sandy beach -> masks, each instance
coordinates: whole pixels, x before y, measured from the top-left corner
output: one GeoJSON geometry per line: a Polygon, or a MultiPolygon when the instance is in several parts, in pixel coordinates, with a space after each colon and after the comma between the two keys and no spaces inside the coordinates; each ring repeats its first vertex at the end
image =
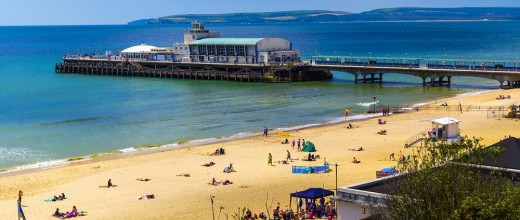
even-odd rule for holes
{"type": "MultiPolygon", "coordinates": [[[[404,148],[405,140],[421,131],[431,127],[431,123],[425,120],[448,116],[462,121],[460,125],[462,135],[482,137],[485,145],[493,144],[508,135],[519,137],[520,133],[520,121],[493,116],[489,111],[457,111],[455,105],[490,106],[520,104],[520,89],[495,91],[454,98],[447,100],[451,111],[443,110],[412,111],[405,113],[351,122],[353,129],[346,129],[346,123],[289,131],[289,140],[301,138],[313,142],[321,158],[313,162],[301,161],[308,154],[291,148],[289,144],[280,144],[286,138],[271,131],[268,137],[258,136],[233,141],[132,156],[114,156],[71,165],[28,173],[0,175],[0,219],[13,219],[17,216],[16,201],[19,189],[24,192],[22,203],[27,219],[53,219],[52,214],[59,207],[61,212],[70,211],[74,205],[81,211],[86,211],[87,215],[78,219],[212,219],[210,195],[215,196],[214,201],[215,218],[226,219],[226,213],[231,220],[238,207],[247,207],[254,213],[265,212],[266,198],[269,194],[269,204],[273,198],[272,210],[279,204],[282,210],[289,206],[289,193],[313,187],[323,187],[333,190],[336,186],[336,169],[333,165],[338,163],[337,174],[338,187],[376,178],[375,171],[385,167],[395,166],[396,162],[389,159],[389,153],[410,155],[415,148],[404,148]],[[331,165],[332,172],[324,174],[291,174],[291,165],[323,165],[325,159],[331,165]],[[208,184],[213,178],[217,180],[230,180],[234,184],[213,186],[208,184]],[[43,201],[64,192],[69,199],[55,202],[43,201]],[[287,165],[276,163],[286,158],[288,149],[292,156],[297,159],[287,165]],[[227,154],[219,156],[208,156],[221,146],[227,154]],[[226,173],[222,172],[231,162],[236,172],[226,173]],[[141,195],[154,194],[156,199],[138,200],[141,195]],[[113,188],[98,188],[107,184],[108,179],[118,186],[113,188]],[[268,153],[273,155],[274,166],[267,166],[268,153]],[[496,100],[498,95],[511,95],[510,99],[496,100]],[[386,120],[387,124],[380,126],[377,122],[378,118],[386,120]],[[215,166],[207,167],[200,165],[214,161],[215,166]],[[362,162],[358,164],[351,163],[354,156],[362,162]],[[377,135],[379,130],[387,130],[387,135],[377,135]],[[352,151],[348,149],[363,147],[364,151],[352,151]],[[151,181],[138,181],[137,178],[149,178],[151,181]]],[[[439,106],[443,101],[439,101],[430,105],[439,106]]]]}

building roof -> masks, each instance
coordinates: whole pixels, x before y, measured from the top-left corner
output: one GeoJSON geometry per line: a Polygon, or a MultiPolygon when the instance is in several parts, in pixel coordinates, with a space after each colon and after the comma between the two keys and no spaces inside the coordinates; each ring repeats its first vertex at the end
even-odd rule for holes
{"type": "Polygon", "coordinates": [[[431,120],[430,121],[438,124],[445,125],[461,122],[460,120],[459,122],[459,120],[447,117],[442,117],[444,118],[439,118],[431,120]]]}
{"type": "Polygon", "coordinates": [[[257,43],[266,38],[205,38],[203,39],[197,40],[190,43],[190,45],[256,45],[257,43]]]}
{"type": "Polygon", "coordinates": [[[493,166],[512,169],[520,170],[520,139],[518,138],[510,137],[492,145],[489,147],[499,147],[503,149],[503,150],[500,154],[495,157],[497,158],[489,157],[485,159],[484,165],[493,166]]]}
{"type": "Polygon", "coordinates": [[[143,44],[135,46],[133,46],[125,49],[120,53],[137,53],[150,52],[153,50],[151,49],[156,49],[157,47],[149,45],[143,44]]]}

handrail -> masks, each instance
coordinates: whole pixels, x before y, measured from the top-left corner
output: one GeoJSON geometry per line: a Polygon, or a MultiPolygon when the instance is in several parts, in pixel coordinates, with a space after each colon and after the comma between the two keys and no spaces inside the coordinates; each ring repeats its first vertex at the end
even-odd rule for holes
{"type": "Polygon", "coordinates": [[[424,139],[426,136],[427,131],[431,129],[424,129],[424,130],[416,134],[405,141],[405,147],[409,147],[414,144],[418,141],[424,139]]]}

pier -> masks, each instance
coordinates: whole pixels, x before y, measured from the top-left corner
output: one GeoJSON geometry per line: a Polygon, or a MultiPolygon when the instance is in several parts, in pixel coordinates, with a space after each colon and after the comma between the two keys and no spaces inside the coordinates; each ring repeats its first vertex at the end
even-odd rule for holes
{"type": "Polygon", "coordinates": [[[63,63],[56,63],[55,68],[55,73],[63,73],[100,75],[147,77],[208,80],[217,80],[241,82],[266,82],[285,83],[299,81],[306,81],[327,80],[332,78],[332,74],[327,70],[313,70],[310,66],[300,65],[290,65],[292,64],[269,66],[271,65],[247,64],[209,63],[181,62],[155,61],[131,60],[114,60],[98,58],[93,59],[84,57],[63,57],[63,63]]]}
{"type": "Polygon", "coordinates": [[[331,71],[345,72],[354,75],[354,83],[383,83],[383,75],[389,73],[409,75],[421,78],[423,86],[450,86],[452,77],[476,77],[497,80],[501,88],[507,89],[514,88],[520,88],[520,66],[517,62],[499,61],[440,60],[430,59],[423,60],[416,58],[394,58],[388,57],[382,58],[360,57],[322,56],[313,56],[310,62],[289,63],[272,65],[261,63],[218,63],[196,62],[182,62],[126,59],[127,60],[115,60],[104,58],[94,58],[76,56],[63,58],[63,63],[56,63],[55,68],[55,73],[71,73],[101,75],[152,77],[165,78],[215,80],[220,80],[242,82],[290,82],[328,80],[332,78],[331,71]]]}
{"type": "Polygon", "coordinates": [[[501,88],[507,89],[514,88],[520,88],[520,63],[517,61],[504,61],[470,60],[438,59],[427,59],[400,57],[362,57],[340,56],[313,56],[311,62],[312,70],[333,71],[346,72],[354,75],[355,83],[361,81],[364,83],[383,83],[383,74],[388,73],[402,74],[421,77],[423,86],[451,86],[451,77],[476,77],[490,79],[498,81],[501,88]]]}

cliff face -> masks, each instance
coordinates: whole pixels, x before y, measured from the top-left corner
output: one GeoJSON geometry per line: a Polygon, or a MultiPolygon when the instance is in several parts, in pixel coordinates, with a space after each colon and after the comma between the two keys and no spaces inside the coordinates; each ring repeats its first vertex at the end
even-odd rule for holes
{"type": "Polygon", "coordinates": [[[188,23],[194,20],[198,20],[208,23],[239,23],[246,22],[255,23],[278,22],[333,22],[356,21],[392,21],[429,20],[520,20],[520,8],[492,8],[485,7],[481,8],[396,8],[380,9],[359,13],[352,13],[340,11],[312,10],[250,13],[212,14],[195,14],[175,15],[157,18],[141,19],[127,23],[130,25],[152,25],[165,24],[188,23]]]}

